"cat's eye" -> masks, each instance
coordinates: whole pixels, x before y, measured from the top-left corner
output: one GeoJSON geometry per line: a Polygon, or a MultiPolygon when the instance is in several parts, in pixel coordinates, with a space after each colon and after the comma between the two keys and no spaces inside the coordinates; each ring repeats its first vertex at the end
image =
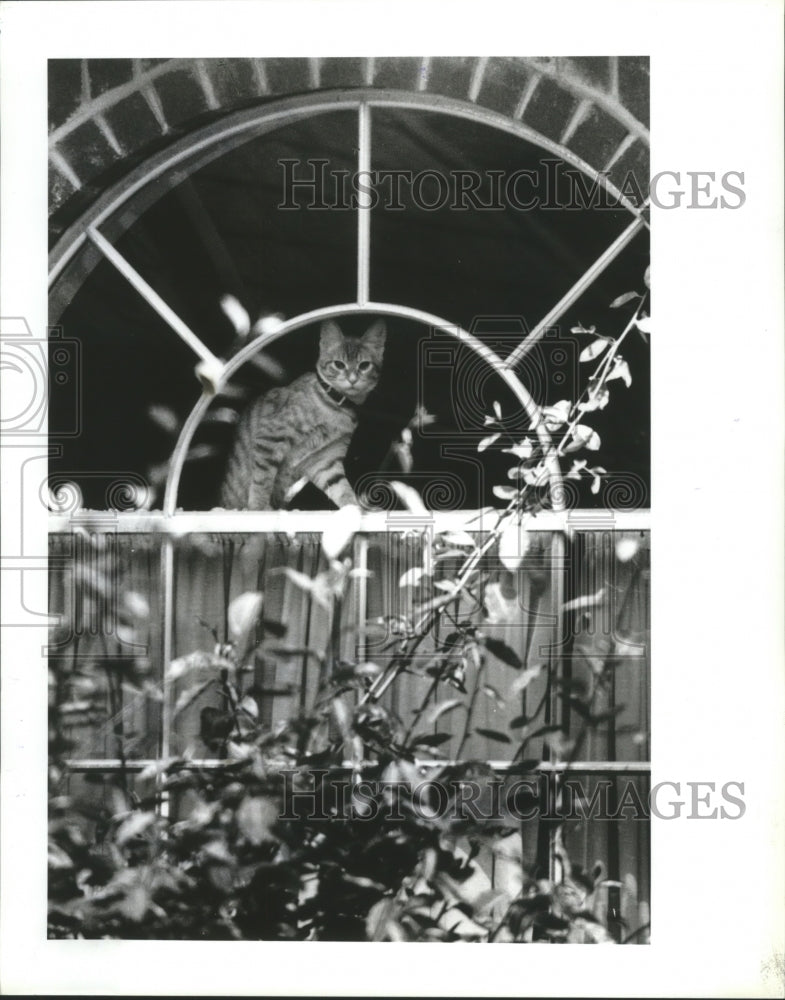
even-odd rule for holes
{"type": "Polygon", "coordinates": [[[342,371],[346,369],[346,364],[342,361],[338,360],[334,360],[333,363],[334,366],[337,370],[342,371]]]}
{"type": "Polygon", "coordinates": [[[369,371],[371,367],[371,363],[367,361],[359,362],[358,369],[360,372],[364,373],[369,371]]]}

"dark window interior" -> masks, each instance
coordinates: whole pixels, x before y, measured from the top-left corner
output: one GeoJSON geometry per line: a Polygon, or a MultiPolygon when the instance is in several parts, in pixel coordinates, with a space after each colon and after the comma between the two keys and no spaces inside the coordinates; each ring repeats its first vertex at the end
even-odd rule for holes
{"type": "MultiPolygon", "coordinates": [[[[491,200],[489,171],[532,170],[541,181],[539,208],[523,211],[511,207],[426,210],[414,204],[407,184],[401,187],[403,209],[374,208],[371,223],[371,299],[422,309],[469,329],[504,358],[629,223],[629,213],[617,207],[547,208],[570,197],[577,175],[532,144],[488,126],[432,112],[373,109],[372,168],[378,170],[478,171],[485,179],[475,193],[482,205],[491,200]]],[[[163,190],[115,242],[121,252],[215,354],[226,357],[236,349],[233,329],[218,305],[222,294],[235,294],[254,319],[266,312],[292,317],[315,308],[355,301],[357,216],[353,209],[283,210],[282,159],[327,159],[322,200],[331,205],[341,200],[333,172],[356,169],[357,115],[343,111],[317,115],[252,139],[221,154],[163,190]]],[[[162,469],[174,446],[176,433],[199,395],[194,355],[106,261],[91,271],[59,319],[65,341],[78,341],[78,358],[64,383],[52,377],[49,428],[53,438],[72,429],[79,412],[79,433],[62,439],[49,471],[79,484],[86,507],[105,507],[105,477],[133,474],[159,483],[154,506],[160,506],[162,469]],[[153,416],[162,408],[175,416],[169,429],[153,416]]],[[[477,456],[476,444],[486,432],[482,416],[499,400],[511,434],[521,436],[526,422],[509,388],[464,345],[411,320],[388,317],[388,345],[381,384],[368,403],[346,464],[350,480],[405,478],[389,449],[420,404],[437,419],[419,432],[414,428],[412,484],[423,490],[444,483],[431,495],[433,508],[472,508],[496,502],[491,486],[505,481],[510,457],[492,450],[477,456]]],[[[572,386],[588,373],[576,358],[585,341],[568,333],[577,322],[614,335],[624,327],[626,310],[610,310],[609,303],[623,291],[642,290],[649,245],[645,233],[632,243],[519,367],[518,373],[538,404],[573,397],[572,386]]],[[[630,390],[614,381],[608,409],[590,415],[603,446],[589,458],[609,471],[609,484],[636,482],[634,506],[648,506],[649,458],[649,348],[635,333],[623,348],[634,378],[630,390]]],[[[223,418],[240,397],[218,398],[195,440],[194,458],[185,467],[178,504],[188,510],[214,507],[232,432],[223,418]]],[[[313,367],[319,331],[312,325],[292,333],[269,347],[288,380],[313,367]]],[[[249,397],[273,383],[257,368],[247,364],[233,380],[249,397]]],[[[299,494],[293,506],[316,509],[329,503],[314,490],[299,494]]],[[[586,483],[578,499],[580,506],[610,506],[607,491],[592,496],[586,483]]],[[[342,322],[347,332],[361,332],[371,319],[355,315],[342,322]]],[[[422,196],[435,199],[438,192],[423,181],[422,196]]]]}

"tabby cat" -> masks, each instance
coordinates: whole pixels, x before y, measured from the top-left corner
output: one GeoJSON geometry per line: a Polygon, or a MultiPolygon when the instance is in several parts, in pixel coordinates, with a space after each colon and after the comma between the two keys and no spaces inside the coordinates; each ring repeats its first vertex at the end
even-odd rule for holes
{"type": "Polygon", "coordinates": [[[380,319],[358,338],[345,335],[334,321],[323,322],[320,333],[320,352],[315,371],[304,374],[285,387],[274,388],[256,399],[241,417],[221,493],[221,506],[233,509],[265,510],[282,508],[291,498],[294,486],[304,479],[311,481],[339,507],[358,502],[345,474],[343,462],[358,421],[357,409],[379,382],[386,334],[385,324],[380,319]]]}

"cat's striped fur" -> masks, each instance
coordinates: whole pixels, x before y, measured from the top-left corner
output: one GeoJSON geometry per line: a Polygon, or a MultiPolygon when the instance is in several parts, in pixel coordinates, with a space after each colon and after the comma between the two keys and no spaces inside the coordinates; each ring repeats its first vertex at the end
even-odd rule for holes
{"type": "Polygon", "coordinates": [[[380,376],[386,331],[383,321],[378,321],[360,338],[345,336],[335,322],[327,321],[321,326],[320,353],[315,372],[306,373],[285,387],[274,388],[255,400],[241,417],[222,488],[221,503],[225,508],[257,510],[280,509],[290,500],[293,487],[303,479],[310,480],[339,507],[358,502],[346,477],[343,462],[358,421],[356,409],[376,386],[380,376]]]}

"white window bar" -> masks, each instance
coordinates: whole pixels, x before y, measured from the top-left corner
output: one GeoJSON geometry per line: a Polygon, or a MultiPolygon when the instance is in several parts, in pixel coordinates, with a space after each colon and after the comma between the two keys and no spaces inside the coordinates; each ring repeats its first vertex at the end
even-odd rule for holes
{"type": "MultiPolygon", "coordinates": [[[[159,745],[160,758],[166,761],[171,755],[171,743],[173,720],[171,699],[167,691],[167,676],[173,657],[174,623],[175,612],[174,607],[174,541],[170,536],[164,540],[161,556],[161,586],[163,602],[161,684],[163,697],[161,704],[161,729],[159,745]]],[[[162,803],[163,815],[168,808],[168,803],[162,803]]]]}
{"type": "MultiPolygon", "coordinates": [[[[87,237],[151,306],[201,359],[213,371],[211,389],[215,390],[218,373],[223,365],[158,294],[93,225],[87,229],[87,237]]],[[[544,334],[563,314],[597,279],[648,222],[639,214],[514,350],[499,367],[514,368],[544,334]]],[[[370,275],[370,194],[361,193],[358,197],[357,287],[357,307],[368,308],[370,275]]],[[[358,171],[369,172],[371,163],[371,101],[361,101],[358,105],[358,171]]]]}
{"type": "Polygon", "coordinates": [[[474,67],[467,96],[469,101],[475,104],[481,90],[483,81],[489,60],[489,57],[481,57],[477,59],[474,67]]]}
{"type": "MultiPolygon", "coordinates": [[[[571,763],[542,761],[531,768],[531,773],[598,775],[622,775],[629,774],[647,776],[651,773],[651,763],[647,761],[576,761],[571,763]]],[[[67,761],[68,769],[76,773],[103,772],[112,773],[123,770],[133,774],[160,763],[159,759],[134,759],[123,762],[118,758],[75,759],[67,761]]],[[[184,769],[216,770],[238,762],[234,759],[206,758],[183,760],[184,769]]],[[[455,766],[466,761],[452,760],[414,759],[415,767],[426,769],[455,766]]],[[[487,760],[482,762],[500,775],[519,767],[519,761],[487,760]]],[[[344,761],[340,766],[347,771],[377,766],[373,761],[359,762],[344,761]]]]}
{"type": "MultiPolygon", "coordinates": [[[[465,330],[423,311],[388,303],[370,302],[370,198],[358,198],[357,303],[317,310],[289,320],[278,332],[251,343],[226,365],[214,355],[96,228],[98,219],[86,228],[86,237],[204,362],[216,367],[216,388],[226,382],[237,368],[268,341],[321,318],[359,312],[385,313],[409,318],[462,339],[502,376],[525,408],[548,454],[551,441],[540,420],[538,407],[511,369],[595,280],[648,222],[633,209],[636,218],[513,352],[503,361],[465,330]]],[[[176,513],[176,497],[182,465],[193,435],[213,395],[206,391],[191,412],[174,451],[162,515],[133,513],[119,516],[112,529],[153,531],[180,532],[205,530],[205,517],[211,520],[210,530],[249,530],[249,517],[260,522],[257,512],[218,512],[217,520],[209,513],[192,515],[176,513]]],[[[370,171],[371,141],[370,105],[415,107],[434,103],[447,112],[448,99],[426,101],[392,100],[383,96],[379,100],[361,99],[358,104],[358,171],[370,171]]],[[[173,627],[173,539],[168,536],[163,543],[161,568],[164,600],[163,671],[172,657],[173,627]]],[[[608,762],[543,763],[535,770],[555,773],[649,773],[649,763],[608,762]]],[[[140,770],[151,761],[96,760],[71,762],[73,770],[140,770]]],[[[168,758],[170,746],[171,707],[164,697],[161,739],[161,758],[168,758]]],[[[614,527],[630,526],[630,513],[635,527],[648,528],[647,512],[617,512],[614,527]]],[[[294,527],[288,512],[260,512],[262,522],[255,530],[281,530],[269,527],[271,521],[280,524],[283,514],[288,521],[287,531],[294,527]]],[[[125,199],[154,177],[171,168],[171,163],[150,172],[125,193],[125,199]]],[[[550,513],[560,519],[558,543],[563,551],[563,531],[569,530],[569,515],[557,509],[550,513]]],[[[373,520],[383,519],[385,530],[390,528],[386,513],[365,515],[363,530],[374,530],[373,520]]],[[[52,530],[68,530],[71,520],[67,515],[52,517],[52,530]]],[[[550,471],[552,491],[561,480],[558,462],[554,457],[550,471]]],[[[53,270],[53,281],[77,247],[72,245],[53,270]]],[[[509,762],[488,762],[500,773],[510,768],[509,762]]],[[[304,115],[279,112],[282,124],[304,115]]],[[[193,762],[193,766],[221,767],[221,761],[193,762]]],[[[193,143],[179,154],[183,159],[194,155],[193,143]]],[[[423,767],[444,766],[442,761],[421,761],[423,767]]],[[[117,208],[110,205],[101,212],[104,219],[117,208]]],[[[464,111],[461,117],[486,118],[486,113],[468,115],[464,111]]],[[[465,527],[467,512],[456,512],[465,527]]],[[[547,531],[542,515],[536,527],[547,531]]],[[[366,596],[362,586],[361,606],[366,596]]],[[[367,547],[367,539],[358,540],[367,547]]]]}
{"type": "Polygon", "coordinates": [[[357,622],[361,631],[357,633],[356,648],[356,657],[363,662],[367,657],[367,638],[365,630],[368,617],[368,594],[367,590],[368,580],[368,538],[366,534],[362,534],[355,538],[354,549],[354,566],[359,572],[357,580],[357,622]]]}
{"type": "MultiPolygon", "coordinates": [[[[49,514],[48,527],[51,534],[69,533],[76,527],[95,533],[183,535],[213,533],[277,533],[284,534],[317,533],[324,527],[324,513],[313,511],[178,511],[169,515],[158,511],[113,511],[108,519],[105,511],[80,511],[71,514],[55,513],[49,514]]],[[[570,533],[596,530],[651,531],[651,511],[647,508],[629,510],[583,509],[577,508],[569,510],[541,510],[532,523],[532,530],[570,533]]],[[[483,531],[483,518],[492,512],[490,507],[483,510],[434,511],[433,519],[435,531],[483,531]]],[[[361,514],[358,533],[378,534],[395,527],[396,520],[383,511],[368,511],[361,514]]]]}
{"type": "MultiPolygon", "coordinates": [[[[357,221],[357,305],[362,308],[368,303],[370,292],[370,253],[371,195],[370,191],[363,191],[358,194],[357,221]]],[[[358,177],[368,177],[371,169],[371,111],[367,102],[361,102],[358,111],[358,150],[357,163],[358,177]]]]}
{"type": "MultiPolygon", "coordinates": [[[[581,171],[593,182],[600,183],[619,204],[637,218],[642,212],[608,178],[570,150],[523,123],[475,103],[438,95],[365,89],[286,97],[260,108],[244,109],[205,126],[197,134],[184,137],[143,164],[94,201],[83,217],[66,232],[50,255],[49,285],[50,289],[87,239],[86,231],[97,227],[112,217],[144,188],[176,169],[189,173],[195,162],[202,163],[211,150],[242,141],[255,130],[271,131],[314,115],[360,107],[390,107],[418,111],[434,111],[450,116],[479,122],[529,141],[581,171]]],[[[601,94],[570,80],[569,88],[581,96],[588,96],[612,114],[622,113],[617,107],[603,104],[601,94]]],[[[628,115],[623,121],[629,132],[648,145],[648,131],[628,115]]],[[[144,79],[151,81],[155,76],[176,70],[179,64],[174,62],[147,72],[144,79]]],[[[542,75],[554,75],[552,70],[531,60],[523,61],[542,75]]],[[[69,130],[77,123],[78,115],[61,128],[69,130]]],[[[50,136],[50,145],[62,136],[58,130],[50,136]]],[[[133,90],[139,81],[132,80],[127,86],[133,90]]]]}
{"type": "Polygon", "coordinates": [[[87,230],[87,237],[100,251],[104,256],[185,343],[206,363],[218,369],[224,364],[204,345],[200,339],[117,250],[96,228],[92,227],[87,230]]]}
{"type": "MultiPolygon", "coordinates": [[[[368,301],[362,309],[354,302],[316,309],[285,321],[276,330],[261,335],[247,344],[224,365],[214,388],[218,391],[248,359],[270,343],[302,327],[328,319],[361,313],[389,315],[412,320],[432,330],[445,333],[466,344],[496,372],[509,387],[526,413],[543,449],[555,508],[561,509],[561,473],[558,459],[553,452],[551,439],[540,417],[540,408],[517,376],[494,351],[469,332],[437,315],[399,304],[368,301]]],[[[165,515],[175,513],[181,472],[193,436],[212,399],[211,392],[204,392],[195,405],[184,425],[172,455],[163,506],[165,515]]]]}
{"type": "Polygon", "coordinates": [[[641,230],[649,225],[643,216],[638,216],[627,227],[584,273],[581,277],[504,361],[505,367],[514,368],[542,337],[547,329],[553,326],[567,310],[597,279],[641,230]]]}

